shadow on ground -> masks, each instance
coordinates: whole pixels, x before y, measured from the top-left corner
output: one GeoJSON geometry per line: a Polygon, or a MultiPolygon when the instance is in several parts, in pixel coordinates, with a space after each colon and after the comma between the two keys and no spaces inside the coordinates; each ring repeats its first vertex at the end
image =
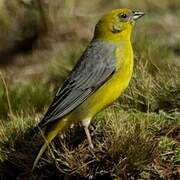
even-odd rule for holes
{"type": "MultiPolygon", "coordinates": [[[[17,137],[17,138],[14,144],[14,148],[7,154],[7,159],[3,162],[0,165],[0,177],[4,180],[11,180],[15,179],[22,180],[26,179],[39,180],[52,179],[56,180],[61,179],[82,179],[79,177],[69,176],[62,173],[56,168],[55,164],[44,159],[39,161],[39,165],[38,166],[32,174],[31,169],[35,158],[43,142],[43,140],[39,133],[36,135],[32,136],[32,134],[33,130],[28,130],[25,134],[21,134],[21,136],[17,137]]],[[[74,148],[78,146],[85,138],[85,134],[83,130],[84,129],[78,129],[77,128],[78,132],[73,132],[73,134],[75,133],[79,134],[76,138],[72,138],[72,140],[66,145],[72,147],[70,148],[74,148]]],[[[59,138],[56,138],[53,144],[54,147],[59,148],[61,149],[60,144],[59,138]]],[[[9,143],[7,141],[7,147],[9,143]]],[[[45,154],[42,156],[46,156],[46,152],[45,154]]]]}

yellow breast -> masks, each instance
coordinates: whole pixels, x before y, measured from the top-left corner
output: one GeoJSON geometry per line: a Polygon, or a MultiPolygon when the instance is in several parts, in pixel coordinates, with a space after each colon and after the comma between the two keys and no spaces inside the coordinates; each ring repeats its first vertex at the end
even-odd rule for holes
{"type": "Polygon", "coordinates": [[[117,69],[114,75],[102,86],[91,96],[78,108],[78,111],[81,111],[81,115],[88,117],[92,117],[97,113],[106,107],[118,98],[126,88],[128,85],[132,75],[133,67],[133,53],[132,48],[130,43],[126,43],[128,44],[121,46],[117,48],[115,53],[116,55],[116,67],[117,69]]]}

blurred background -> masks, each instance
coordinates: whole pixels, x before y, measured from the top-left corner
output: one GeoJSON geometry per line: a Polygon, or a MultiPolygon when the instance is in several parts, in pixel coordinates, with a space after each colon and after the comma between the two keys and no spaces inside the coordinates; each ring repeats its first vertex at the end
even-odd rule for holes
{"type": "MultiPolygon", "coordinates": [[[[103,14],[112,9],[124,7],[133,8],[131,9],[144,11],[147,14],[140,20],[136,26],[133,38],[134,48],[139,55],[145,54],[147,61],[151,61],[156,66],[166,68],[167,64],[171,64],[176,66],[180,66],[179,53],[180,55],[180,23],[179,19],[180,15],[180,4],[178,0],[174,0],[170,1],[166,0],[162,0],[158,1],[154,0],[141,1],[129,0],[110,1],[106,0],[93,0],[90,2],[79,0],[56,0],[52,1],[46,0],[45,1],[39,0],[36,1],[32,0],[1,0],[0,3],[0,61],[1,71],[5,70],[7,78],[12,78],[13,80],[22,82],[25,80],[33,78],[48,78],[50,73],[47,71],[46,66],[50,70],[54,65],[56,69],[59,66],[68,66],[67,71],[74,62],[75,62],[93,36],[94,27],[98,20],[103,14]]],[[[52,69],[53,73],[63,73],[60,69],[56,70],[52,69]]]]}
{"type": "MultiPolygon", "coordinates": [[[[6,80],[9,87],[13,92],[21,91],[21,97],[24,96],[23,103],[26,103],[26,98],[22,91],[23,88],[27,89],[28,83],[30,87],[36,88],[36,85],[47,84],[50,92],[63,81],[93,36],[94,26],[103,14],[112,9],[126,7],[136,10],[144,11],[147,14],[137,24],[132,39],[136,62],[135,66],[139,68],[146,68],[144,76],[149,78],[148,73],[154,77],[161,72],[166,72],[162,76],[164,83],[170,79],[163,77],[170,73],[175,72],[179,69],[180,63],[180,9],[180,4],[178,0],[162,0],[158,1],[154,0],[141,1],[129,0],[116,0],[112,1],[106,0],[92,0],[91,2],[80,0],[56,0],[52,1],[48,0],[7,0],[0,0],[0,69],[1,73],[6,80]]],[[[6,114],[7,109],[6,105],[1,105],[0,114],[6,114]],[[5,111],[1,112],[3,108],[5,111]]],[[[17,103],[12,103],[13,108],[18,111],[17,103]]],[[[178,75],[169,74],[170,78],[178,75]]],[[[1,86],[0,99],[2,98],[2,88],[1,86]]],[[[37,102],[37,106],[43,103],[37,102]]],[[[145,77],[138,77],[139,80],[145,77]]]]}
{"type": "MultiPolygon", "coordinates": [[[[0,65],[1,79],[4,78],[7,84],[12,108],[15,112],[29,107],[37,110],[41,110],[52,100],[48,94],[53,94],[54,92],[71,70],[77,60],[93,36],[94,26],[102,15],[108,11],[116,8],[127,7],[136,10],[144,11],[146,14],[137,24],[132,38],[133,46],[135,53],[135,70],[134,77],[137,82],[131,83],[133,91],[125,97],[132,96],[132,92],[134,97],[126,99],[123,103],[129,102],[133,107],[146,110],[150,108],[153,111],[157,111],[162,108],[165,109],[173,106],[173,109],[179,107],[180,103],[171,98],[179,98],[179,90],[177,86],[179,82],[180,52],[180,4],[178,0],[162,0],[158,1],[154,0],[141,1],[129,0],[116,0],[112,1],[106,0],[92,0],[91,2],[80,0],[56,0],[52,1],[48,0],[0,0],[0,65]],[[157,102],[156,98],[159,98],[158,92],[161,91],[163,102],[157,102]],[[166,97],[169,93],[166,89],[174,92],[170,96],[166,97]],[[39,94],[38,98],[31,98],[31,103],[29,100],[30,96],[34,97],[39,94]],[[132,98],[139,100],[131,102],[132,98]],[[44,89],[47,92],[40,92],[44,89]],[[159,87],[153,87],[159,85],[159,87]]],[[[3,115],[7,116],[9,110],[7,103],[0,104],[0,117],[3,115]]],[[[0,97],[1,101],[5,99],[4,86],[1,80],[0,93],[0,97]]]]}
{"type": "MultiPolygon", "coordinates": [[[[124,110],[131,110],[135,112],[166,114],[166,117],[170,117],[174,113],[179,115],[180,109],[180,0],[117,0],[93,0],[89,1],[77,0],[0,0],[0,139],[0,156],[0,160],[4,160],[7,155],[2,149],[7,146],[9,150],[18,135],[35,126],[53,98],[55,92],[62,83],[92,38],[95,25],[103,14],[113,9],[126,7],[131,9],[145,12],[145,16],[136,23],[132,38],[133,47],[135,54],[135,64],[134,73],[130,85],[123,96],[114,105],[114,107],[119,107],[124,110]]],[[[180,119],[178,115],[178,123],[180,119]]]]}

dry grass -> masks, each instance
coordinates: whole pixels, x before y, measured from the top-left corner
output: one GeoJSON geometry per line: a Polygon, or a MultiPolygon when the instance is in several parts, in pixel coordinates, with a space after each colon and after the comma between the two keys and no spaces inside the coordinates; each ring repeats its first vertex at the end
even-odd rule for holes
{"type": "MultiPolygon", "coordinates": [[[[1,165],[2,170],[1,174],[6,177],[11,177],[15,176],[21,179],[31,175],[33,179],[42,179],[50,177],[56,174],[58,177],[71,179],[72,178],[78,179],[79,178],[90,178],[94,179],[103,177],[113,179],[115,178],[126,179],[134,178],[139,179],[145,176],[151,178],[172,178],[178,176],[178,144],[179,144],[176,133],[178,133],[180,116],[177,114],[169,114],[163,113],[159,114],[151,113],[145,113],[129,111],[124,111],[117,108],[110,108],[99,114],[91,127],[91,134],[95,148],[94,150],[90,150],[82,127],[78,125],[66,131],[62,137],[57,138],[52,145],[50,153],[47,151],[45,158],[41,159],[35,172],[31,174],[31,169],[34,157],[38,150],[42,141],[39,135],[33,137],[29,136],[29,132],[28,129],[36,124],[39,116],[34,117],[28,116],[17,117],[19,124],[14,125],[10,125],[11,131],[2,144],[1,154],[7,157],[1,165]],[[169,172],[165,172],[165,168],[169,168],[169,172]],[[6,171],[7,165],[8,167],[8,171],[6,171]],[[12,173],[8,173],[10,169],[12,173]]],[[[7,130],[6,126],[3,130],[7,130]]],[[[2,133],[7,134],[5,131],[2,133]]]]}

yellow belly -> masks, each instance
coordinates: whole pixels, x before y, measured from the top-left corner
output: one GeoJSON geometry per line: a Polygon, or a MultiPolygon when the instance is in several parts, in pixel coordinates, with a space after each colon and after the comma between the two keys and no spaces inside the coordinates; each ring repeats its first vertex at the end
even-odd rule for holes
{"type": "Polygon", "coordinates": [[[78,108],[75,111],[76,116],[77,118],[77,115],[79,120],[91,118],[95,115],[100,111],[106,107],[114,102],[123,92],[127,87],[131,78],[133,69],[133,58],[131,54],[130,54],[126,60],[125,59],[123,63],[121,63],[121,66],[118,71],[116,71],[114,75],[102,86],[91,96],[78,108]]]}

